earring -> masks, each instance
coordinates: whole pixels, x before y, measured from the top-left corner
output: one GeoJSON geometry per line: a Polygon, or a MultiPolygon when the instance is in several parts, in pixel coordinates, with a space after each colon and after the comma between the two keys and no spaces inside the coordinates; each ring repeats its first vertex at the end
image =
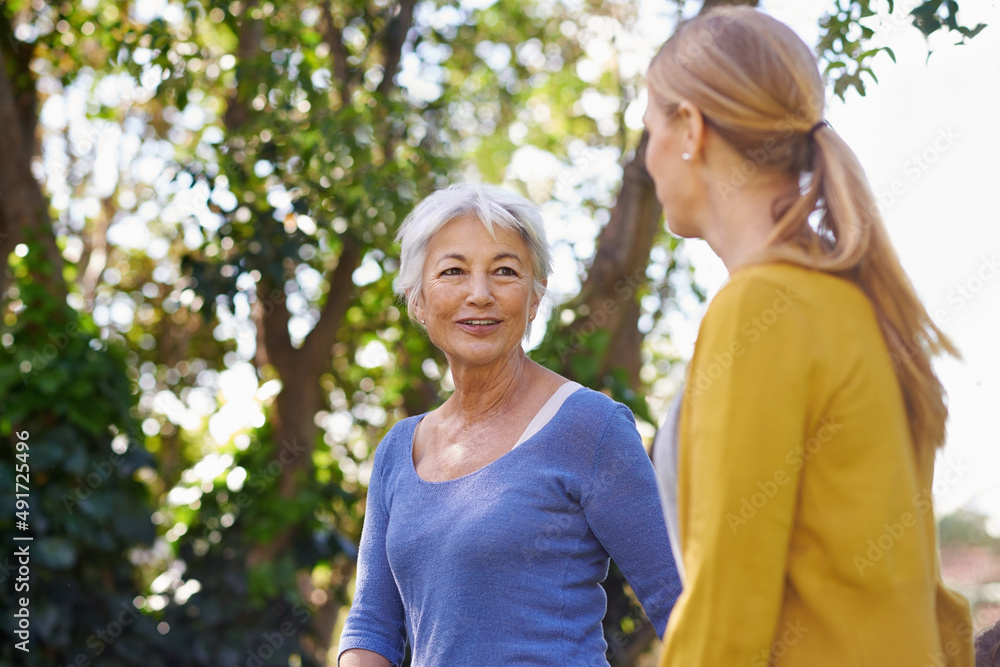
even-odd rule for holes
{"type": "Polygon", "coordinates": [[[683,152],[681,156],[683,161],[690,161],[692,157],[690,153],[686,152],[683,152]]]}
{"type": "Polygon", "coordinates": [[[529,317],[529,321],[533,321],[533,320],[535,317],[535,315],[530,315],[529,317]]]}
{"type": "Polygon", "coordinates": [[[427,320],[423,319],[421,320],[421,324],[425,325],[427,320]]]}

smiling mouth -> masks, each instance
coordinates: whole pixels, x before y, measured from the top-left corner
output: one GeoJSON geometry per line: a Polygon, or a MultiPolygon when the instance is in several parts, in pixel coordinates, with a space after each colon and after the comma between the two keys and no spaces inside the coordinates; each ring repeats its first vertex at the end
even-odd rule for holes
{"type": "Polygon", "coordinates": [[[460,324],[475,326],[488,326],[498,324],[501,322],[499,320],[491,319],[467,319],[459,321],[460,324]]]}

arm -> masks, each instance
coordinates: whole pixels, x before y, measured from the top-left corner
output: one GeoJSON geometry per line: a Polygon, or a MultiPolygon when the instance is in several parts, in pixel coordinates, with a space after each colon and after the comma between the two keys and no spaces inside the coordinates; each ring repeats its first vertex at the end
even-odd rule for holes
{"type": "Polygon", "coordinates": [[[360,649],[353,649],[345,651],[341,656],[338,663],[339,667],[391,667],[392,664],[386,658],[379,654],[371,651],[360,649]]]}
{"type": "Polygon", "coordinates": [[[686,576],[683,591],[668,627],[662,664],[674,665],[767,665],[783,601],[789,543],[796,511],[802,444],[808,436],[809,395],[814,368],[810,346],[816,346],[804,303],[781,286],[747,276],[721,291],[703,322],[689,372],[682,410],[678,478],[680,538],[686,576]]]}
{"type": "Polygon", "coordinates": [[[377,452],[368,490],[365,518],[358,558],[357,579],[354,600],[340,640],[339,648],[342,653],[338,663],[342,667],[381,667],[400,664],[403,660],[406,634],[402,601],[388,562],[386,550],[386,537],[388,517],[382,502],[382,483],[385,458],[384,451],[377,452]]]}
{"type": "Polygon", "coordinates": [[[625,406],[616,406],[596,451],[593,477],[589,490],[582,500],[582,505],[591,529],[609,554],[615,561],[639,599],[658,636],[662,637],[671,610],[680,592],[681,586],[671,551],[652,465],[639,437],[631,412],[625,406]]]}

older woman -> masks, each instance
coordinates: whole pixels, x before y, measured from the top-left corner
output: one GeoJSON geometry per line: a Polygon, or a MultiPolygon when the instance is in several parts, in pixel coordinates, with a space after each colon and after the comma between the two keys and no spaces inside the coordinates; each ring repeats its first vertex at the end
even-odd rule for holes
{"type": "Polygon", "coordinates": [[[521,346],[543,296],[551,262],[539,211],[529,201],[494,187],[455,186],[431,195],[412,212],[398,233],[402,248],[398,291],[406,297],[410,315],[424,325],[432,342],[446,354],[456,390],[438,409],[400,421],[377,449],[369,489],[355,597],[340,643],[342,667],[399,665],[408,640],[416,667],[484,665],[606,665],[602,624],[607,602],[601,585],[613,557],[633,588],[658,633],[662,633],[679,590],[652,469],[628,409],[597,392],[584,389],[528,359],[521,346]]]}
{"type": "Polygon", "coordinates": [[[712,10],[680,27],[650,65],[646,163],[673,234],[705,239],[731,274],[702,321],[676,421],[662,430],[656,448],[657,468],[664,473],[668,522],[678,535],[684,590],[668,626],[662,666],[972,666],[969,604],[942,585],[937,557],[931,486],[935,453],[943,443],[947,409],[930,358],[941,350],[955,351],[921,304],[892,249],[865,175],[851,149],[823,119],[824,84],[810,48],[788,27],[758,11],[744,7],[712,10]]]}

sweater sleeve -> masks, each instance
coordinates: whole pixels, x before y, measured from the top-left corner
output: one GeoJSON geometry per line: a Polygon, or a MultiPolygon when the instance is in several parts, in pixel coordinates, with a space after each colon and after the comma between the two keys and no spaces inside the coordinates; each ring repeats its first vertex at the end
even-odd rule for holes
{"type": "Polygon", "coordinates": [[[643,446],[630,411],[624,405],[616,405],[603,435],[596,447],[593,475],[589,489],[582,499],[582,506],[592,531],[618,566],[640,601],[658,636],[662,637],[670,614],[681,588],[667,533],[652,464],[643,446]]]}
{"type": "Polygon", "coordinates": [[[365,649],[382,655],[394,665],[399,665],[403,661],[406,638],[405,618],[401,597],[388,562],[386,550],[386,533],[389,520],[382,501],[382,485],[386,457],[376,455],[367,495],[365,518],[359,550],[355,593],[353,603],[342,633],[338,649],[340,654],[349,649],[365,649]]]}
{"type": "Polygon", "coordinates": [[[801,299],[788,289],[760,278],[746,276],[720,291],[703,320],[685,389],[678,468],[678,499],[681,549],[685,571],[684,590],[669,624],[661,665],[737,665],[766,664],[783,603],[787,557],[798,495],[802,445],[806,436],[813,367],[810,346],[816,344],[809,330],[809,318],[801,299]]]}

